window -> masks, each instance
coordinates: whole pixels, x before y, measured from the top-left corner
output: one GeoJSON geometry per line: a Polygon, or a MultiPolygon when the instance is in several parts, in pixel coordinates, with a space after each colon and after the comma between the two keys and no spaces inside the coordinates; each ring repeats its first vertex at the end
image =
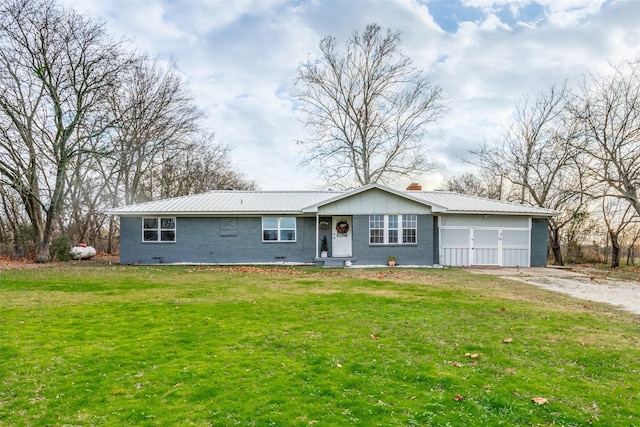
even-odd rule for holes
{"type": "Polygon", "coordinates": [[[417,215],[403,215],[402,222],[402,243],[417,243],[417,215]]]}
{"type": "Polygon", "coordinates": [[[384,215],[370,215],[369,219],[370,225],[369,223],[370,233],[370,243],[375,244],[380,244],[384,243],[384,215]]]}
{"type": "Polygon", "coordinates": [[[263,241],[267,242],[270,241],[296,241],[296,217],[264,217],[262,219],[263,241]]]}
{"type": "Polygon", "coordinates": [[[176,218],[143,218],[143,242],[176,242],[176,218]]]}
{"type": "Polygon", "coordinates": [[[413,214],[408,214],[404,215],[369,215],[370,244],[413,244],[417,243],[417,215],[413,214]]]}

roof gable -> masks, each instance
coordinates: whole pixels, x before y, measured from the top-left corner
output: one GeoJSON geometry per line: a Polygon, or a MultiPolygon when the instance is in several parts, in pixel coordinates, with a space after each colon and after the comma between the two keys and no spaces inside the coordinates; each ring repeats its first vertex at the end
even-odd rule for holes
{"type": "Polygon", "coordinates": [[[308,206],[303,209],[306,212],[315,212],[324,211],[328,213],[342,214],[353,213],[403,213],[401,212],[395,212],[394,209],[406,209],[412,206],[414,214],[417,207],[424,209],[425,213],[445,211],[446,208],[437,204],[427,202],[426,200],[415,197],[411,193],[400,191],[383,186],[379,184],[373,183],[350,191],[338,194],[333,197],[315,204],[308,206]]]}

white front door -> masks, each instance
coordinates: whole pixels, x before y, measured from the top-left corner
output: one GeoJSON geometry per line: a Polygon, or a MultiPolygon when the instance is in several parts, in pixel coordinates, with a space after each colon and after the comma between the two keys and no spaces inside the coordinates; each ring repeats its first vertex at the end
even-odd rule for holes
{"type": "Polygon", "coordinates": [[[332,257],[352,257],[352,224],[351,217],[333,217],[332,240],[332,257]]]}

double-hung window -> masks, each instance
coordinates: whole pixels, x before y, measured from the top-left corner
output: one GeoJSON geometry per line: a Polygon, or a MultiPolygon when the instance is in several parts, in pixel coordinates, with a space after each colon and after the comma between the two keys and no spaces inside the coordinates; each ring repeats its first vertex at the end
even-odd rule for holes
{"type": "Polygon", "coordinates": [[[413,214],[406,214],[402,215],[369,215],[369,226],[370,244],[413,244],[417,243],[417,215],[413,214]]]}
{"type": "Polygon", "coordinates": [[[262,217],[262,233],[264,242],[269,242],[286,241],[291,242],[296,241],[296,217],[262,217]]]}
{"type": "Polygon", "coordinates": [[[176,242],[176,218],[172,217],[168,218],[164,217],[148,217],[142,219],[143,237],[143,242],[176,242]]]}

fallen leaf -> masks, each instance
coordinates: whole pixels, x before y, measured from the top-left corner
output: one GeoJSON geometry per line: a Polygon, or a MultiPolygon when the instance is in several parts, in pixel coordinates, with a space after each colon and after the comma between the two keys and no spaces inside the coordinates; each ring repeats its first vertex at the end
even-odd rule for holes
{"type": "Polygon", "coordinates": [[[460,362],[453,362],[453,366],[459,367],[463,367],[465,365],[458,363],[460,362]]]}
{"type": "Polygon", "coordinates": [[[464,400],[464,397],[460,395],[456,395],[454,398],[455,401],[459,401],[464,400]]]}
{"type": "Polygon", "coordinates": [[[478,356],[480,355],[473,353],[475,354],[471,354],[470,357],[473,359],[480,357],[478,356]]]}
{"type": "Polygon", "coordinates": [[[373,339],[379,339],[379,336],[374,334],[372,334],[369,336],[373,339]]]}
{"type": "Polygon", "coordinates": [[[175,383],[175,387],[180,387],[184,385],[184,382],[180,382],[176,384],[175,383]]]}
{"type": "Polygon", "coordinates": [[[471,362],[472,367],[473,366],[477,366],[478,362],[474,360],[474,361],[471,362]]]}
{"type": "Polygon", "coordinates": [[[502,341],[505,343],[510,343],[514,340],[511,338],[506,338],[502,341]]]}
{"type": "Polygon", "coordinates": [[[536,397],[531,400],[539,405],[543,405],[547,403],[548,403],[548,399],[547,399],[543,397],[536,397]]]}
{"type": "Polygon", "coordinates": [[[339,363],[338,363],[335,365],[339,368],[342,368],[342,365],[339,363]]]}

